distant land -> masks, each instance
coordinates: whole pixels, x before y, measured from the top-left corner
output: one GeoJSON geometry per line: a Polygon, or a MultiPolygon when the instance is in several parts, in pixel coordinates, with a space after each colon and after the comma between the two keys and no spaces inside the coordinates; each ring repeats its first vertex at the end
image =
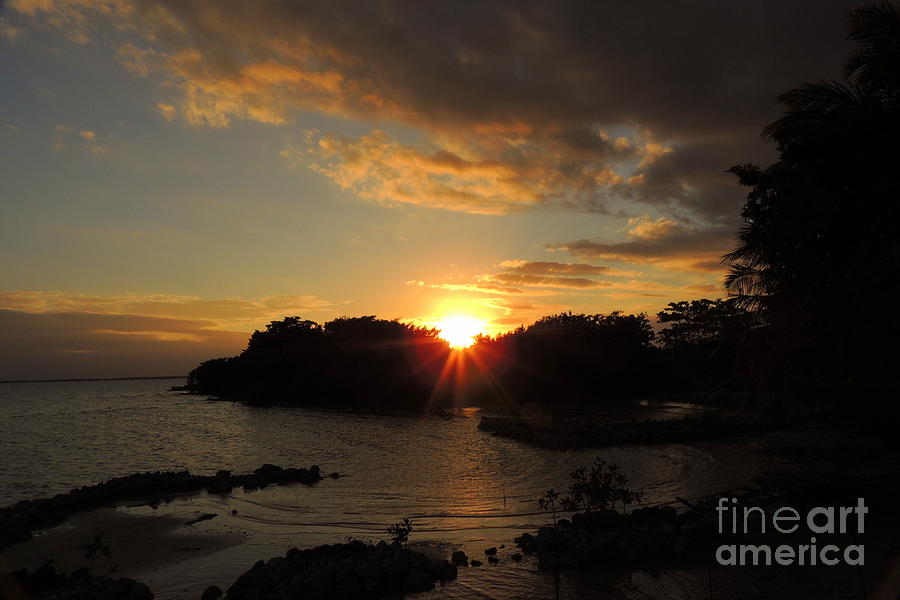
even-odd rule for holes
{"type": "Polygon", "coordinates": [[[68,378],[46,379],[31,379],[9,380],[0,380],[0,384],[21,383],[61,382],[79,382],[102,381],[117,381],[140,380],[154,380],[177,379],[185,379],[186,375],[168,375],[164,376],[140,376],[122,377],[100,378],[68,378]]]}

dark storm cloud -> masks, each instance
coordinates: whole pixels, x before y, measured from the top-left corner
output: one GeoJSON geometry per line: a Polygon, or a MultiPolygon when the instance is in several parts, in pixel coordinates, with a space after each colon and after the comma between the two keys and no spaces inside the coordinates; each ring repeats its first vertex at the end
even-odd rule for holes
{"type": "Polygon", "coordinates": [[[723,173],[731,165],[772,156],[758,140],[758,131],[779,114],[772,98],[801,80],[837,76],[844,53],[844,16],[857,2],[646,2],[402,2],[398,0],[311,2],[243,2],[233,1],[166,3],[138,1],[137,23],[154,37],[155,48],[122,47],[122,62],[137,74],[165,71],[183,97],[158,104],[165,118],[182,118],[195,125],[227,126],[234,118],[280,124],[299,111],[313,111],[376,122],[393,121],[416,126],[433,136],[429,150],[403,146],[383,134],[356,139],[324,138],[314,141],[312,167],[358,195],[382,201],[423,204],[439,208],[496,214],[535,207],[604,212],[613,198],[665,206],[708,222],[734,221],[742,194],[723,173]],[[656,143],[672,151],[633,170],[638,158],[656,143]],[[443,154],[478,168],[463,171],[428,158],[443,154]]]}
{"type": "Polygon", "coordinates": [[[302,3],[221,1],[141,4],[157,31],[177,47],[200,50],[207,66],[224,76],[238,73],[246,61],[315,57],[317,72],[337,71],[361,92],[379,92],[412,117],[441,126],[490,123],[563,124],[577,131],[584,122],[605,125],[628,123],[650,128],[659,136],[680,135],[696,140],[712,132],[757,132],[773,115],[772,98],[801,79],[835,77],[843,57],[844,16],[858,2],[722,2],[718,1],[621,3],[605,2],[383,2],[343,1],[302,3]]]}

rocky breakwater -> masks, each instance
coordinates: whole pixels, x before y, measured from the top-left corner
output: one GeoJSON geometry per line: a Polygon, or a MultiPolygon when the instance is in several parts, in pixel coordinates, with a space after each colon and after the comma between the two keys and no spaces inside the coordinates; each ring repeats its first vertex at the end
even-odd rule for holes
{"type": "Polygon", "coordinates": [[[583,567],[601,560],[611,562],[615,561],[636,562],[648,559],[660,559],[680,557],[702,545],[711,523],[696,511],[678,512],[670,506],[639,508],[627,515],[611,510],[574,514],[572,520],[560,519],[555,525],[541,528],[536,536],[526,533],[516,538],[516,543],[525,553],[538,555],[540,568],[563,569],[583,567]]]}
{"type": "Polygon", "coordinates": [[[138,473],[112,479],[95,485],[82,487],[50,498],[21,501],[9,507],[0,509],[0,549],[31,538],[32,532],[57,525],[75,513],[118,503],[128,498],[146,498],[169,499],[175,495],[207,490],[211,494],[226,494],[238,486],[248,490],[274,485],[297,483],[312,485],[323,479],[319,467],[301,468],[283,468],[266,463],[252,473],[241,475],[233,475],[227,471],[220,471],[214,476],[193,475],[187,471],[138,473]]]}
{"type": "Polygon", "coordinates": [[[457,568],[445,560],[435,560],[415,551],[404,548],[398,543],[380,542],[376,545],[353,541],[345,544],[327,545],[305,550],[290,549],[285,556],[258,562],[248,571],[239,577],[226,593],[225,600],[347,600],[396,597],[409,593],[431,590],[438,581],[441,585],[456,578],[457,568]]]}
{"type": "Polygon", "coordinates": [[[125,577],[93,576],[85,566],[67,575],[56,571],[51,561],[30,572],[24,569],[4,576],[0,574],[0,598],[10,598],[56,600],[153,600],[154,596],[146,584],[125,577]]]}

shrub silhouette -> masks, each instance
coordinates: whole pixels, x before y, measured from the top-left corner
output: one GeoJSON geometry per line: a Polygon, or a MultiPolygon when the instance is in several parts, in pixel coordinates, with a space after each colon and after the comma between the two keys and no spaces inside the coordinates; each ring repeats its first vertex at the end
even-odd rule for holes
{"type": "Polygon", "coordinates": [[[408,541],[413,529],[412,521],[408,518],[404,518],[401,522],[389,526],[386,531],[391,537],[392,541],[399,544],[408,546],[408,541]]]}
{"type": "Polygon", "coordinates": [[[628,481],[627,477],[622,474],[618,465],[604,460],[596,459],[589,472],[583,466],[575,470],[569,475],[572,481],[569,487],[567,495],[563,496],[561,500],[562,505],[565,510],[574,512],[578,511],[589,512],[614,508],[616,504],[621,503],[623,511],[627,510],[627,506],[642,499],[642,494],[627,487],[628,481]]]}

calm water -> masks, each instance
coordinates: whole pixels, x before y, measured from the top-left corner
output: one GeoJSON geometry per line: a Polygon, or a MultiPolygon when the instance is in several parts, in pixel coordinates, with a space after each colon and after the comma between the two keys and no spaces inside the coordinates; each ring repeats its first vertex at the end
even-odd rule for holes
{"type": "MultiPolygon", "coordinates": [[[[548,487],[564,488],[568,473],[598,456],[618,462],[648,503],[668,501],[677,496],[696,497],[745,483],[764,467],[765,458],[746,443],[611,448],[587,451],[543,451],[477,431],[478,413],[473,408],[453,417],[383,416],[284,408],[254,408],[166,391],[176,380],[3,384],[0,393],[0,504],[49,495],[137,471],[187,468],[194,473],[212,473],[221,468],[243,473],[267,462],[284,466],[318,464],[325,472],[338,471],[344,476],[309,488],[299,486],[278,487],[221,498],[198,495],[159,508],[162,513],[218,512],[223,517],[207,522],[209,532],[226,528],[247,532],[246,542],[207,558],[180,564],[144,576],[163,599],[216,582],[223,588],[256,560],[282,554],[288,546],[304,547],[356,538],[378,541],[387,525],[412,516],[416,527],[412,540],[448,551],[460,547],[478,557],[487,546],[507,543],[507,555],[514,536],[547,523],[547,517],[536,512],[538,498],[548,487]]],[[[459,581],[429,595],[453,598],[556,598],[557,582],[527,561],[517,565],[507,559],[498,567],[463,570],[459,581]]],[[[690,587],[690,582],[638,575],[627,581],[609,583],[602,597],[653,597],[654,586],[690,587]]],[[[597,592],[577,574],[559,581],[559,598],[595,598],[597,592]]],[[[660,416],[637,406],[630,418],[660,416]]],[[[149,507],[122,509],[150,515],[149,507]]]]}

